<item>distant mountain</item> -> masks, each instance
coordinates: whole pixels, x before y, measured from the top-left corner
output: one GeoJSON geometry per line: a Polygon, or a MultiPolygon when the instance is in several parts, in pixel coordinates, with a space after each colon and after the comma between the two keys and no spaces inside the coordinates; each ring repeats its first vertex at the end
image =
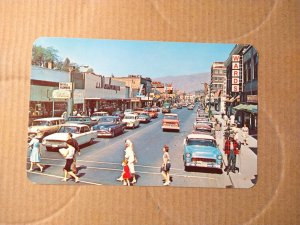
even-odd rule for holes
{"type": "Polygon", "coordinates": [[[210,81],[210,72],[206,72],[208,73],[201,73],[186,75],[172,76],[168,76],[156,78],[151,79],[154,81],[159,81],[163,83],[172,83],[174,89],[184,91],[188,93],[193,92],[197,90],[202,90],[204,89],[204,85],[202,83],[210,81]]]}

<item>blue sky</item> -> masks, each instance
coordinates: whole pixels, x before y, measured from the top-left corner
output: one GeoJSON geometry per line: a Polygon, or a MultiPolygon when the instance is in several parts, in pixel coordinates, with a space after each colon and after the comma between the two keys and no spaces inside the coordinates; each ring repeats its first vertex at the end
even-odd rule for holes
{"type": "Polygon", "coordinates": [[[112,74],[116,76],[126,76],[129,74],[138,74],[152,78],[166,76],[186,75],[206,72],[210,72],[210,68],[213,62],[218,61],[226,61],[235,44],[208,44],[198,43],[176,42],[137,41],[106,40],[96,39],[48,38],[43,37],[36,40],[34,44],[46,47],[52,47],[58,50],[58,55],[64,60],[67,56],[73,62],[79,65],[88,65],[93,68],[95,73],[108,76],[112,74]]]}

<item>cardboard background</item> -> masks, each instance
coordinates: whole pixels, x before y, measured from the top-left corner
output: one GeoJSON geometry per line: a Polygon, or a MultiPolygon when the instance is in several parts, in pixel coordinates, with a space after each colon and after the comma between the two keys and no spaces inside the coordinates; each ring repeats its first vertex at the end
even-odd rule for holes
{"type": "Polygon", "coordinates": [[[299,205],[299,132],[296,128],[300,126],[298,113],[299,105],[299,27],[300,4],[298,0],[284,1],[265,1],[193,0],[170,0],[166,1],[150,0],[86,0],[39,0],[1,0],[0,5],[0,130],[0,154],[1,164],[0,187],[0,224],[296,224],[300,224],[299,205]],[[258,159],[258,184],[250,189],[224,189],[157,187],[134,187],[128,188],[112,186],[102,186],[33,185],[27,178],[25,169],[26,159],[27,121],[29,96],[31,51],[33,41],[40,36],[53,37],[68,37],[109,39],[173,41],[223,43],[249,43],[255,46],[259,53],[259,122],[258,159]]]}

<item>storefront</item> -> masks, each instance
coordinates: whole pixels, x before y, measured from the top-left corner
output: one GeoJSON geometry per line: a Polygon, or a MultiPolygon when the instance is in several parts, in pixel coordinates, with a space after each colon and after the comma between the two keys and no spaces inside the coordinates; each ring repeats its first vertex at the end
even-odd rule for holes
{"type": "Polygon", "coordinates": [[[125,82],[115,80],[110,77],[106,77],[89,73],[85,75],[85,82],[84,105],[84,109],[87,114],[91,114],[96,111],[106,111],[110,113],[110,114],[114,111],[118,109],[120,110],[124,110],[130,106],[129,92],[129,88],[125,86],[125,82]]]}

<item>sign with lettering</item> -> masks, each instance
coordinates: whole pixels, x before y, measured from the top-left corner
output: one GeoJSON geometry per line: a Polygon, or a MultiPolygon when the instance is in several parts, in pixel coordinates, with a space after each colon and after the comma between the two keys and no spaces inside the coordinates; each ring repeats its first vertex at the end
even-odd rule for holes
{"type": "Polygon", "coordinates": [[[70,82],[60,82],[59,85],[59,90],[72,90],[72,83],[70,82]]]}
{"type": "Polygon", "coordinates": [[[239,85],[232,85],[232,92],[239,92],[239,85]]]}
{"type": "Polygon", "coordinates": [[[234,78],[233,76],[232,81],[233,86],[234,85],[238,85],[239,83],[239,78],[234,78]]]}
{"type": "Polygon", "coordinates": [[[52,98],[57,99],[67,99],[71,98],[71,91],[67,90],[54,90],[52,93],[52,98]]]}
{"type": "Polygon", "coordinates": [[[258,103],[258,96],[256,95],[247,95],[247,102],[252,103],[258,103]]]}

